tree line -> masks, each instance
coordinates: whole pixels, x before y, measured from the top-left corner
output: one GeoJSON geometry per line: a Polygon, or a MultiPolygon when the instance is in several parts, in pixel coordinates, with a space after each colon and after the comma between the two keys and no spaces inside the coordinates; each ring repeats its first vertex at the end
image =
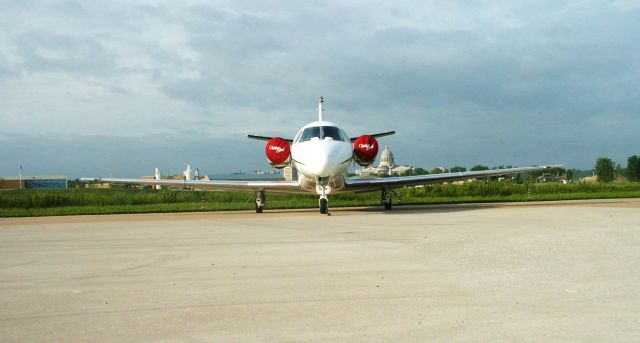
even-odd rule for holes
{"type": "Polygon", "coordinates": [[[616,164],[613,160],[607,157],[600,157],[596,160],[595,173],[599,182],[610,182],[616,179],[616,177],[621,176],[626,177],[628,181],[640,181],[640,156],[636,155],[628,156],[626,168],[622,168],[620,164],[616,164]]]}

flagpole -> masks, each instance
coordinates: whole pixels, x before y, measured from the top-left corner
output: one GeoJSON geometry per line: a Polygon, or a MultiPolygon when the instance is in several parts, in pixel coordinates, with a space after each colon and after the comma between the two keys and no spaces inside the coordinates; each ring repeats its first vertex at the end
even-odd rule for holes
{"type": "Polygon", "coordinates": [[[19,165],[19,189],[22,189],[22,167],[23,166],[19,165]]]}

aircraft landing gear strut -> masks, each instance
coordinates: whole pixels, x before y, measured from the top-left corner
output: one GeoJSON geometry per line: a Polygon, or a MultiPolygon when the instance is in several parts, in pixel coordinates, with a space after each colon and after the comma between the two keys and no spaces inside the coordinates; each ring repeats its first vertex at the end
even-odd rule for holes
{"type": "Polygon", "coordinates": [[[386,188],[385,187],[382,191],[381,196],[381,203],[384,207],[385,210],[391,210],[392,206],[392,196],[391,191],[386,188]]]}
{"type": "Polygon", "coordinates": [[[328,189],[327,180],[320,178],[318,178],[317,183],[317,192],[318,192],[320,196],[319,203],[320,213],[330,215],[329,210],[327,192],[328,194],[328,189]]]}
{"type": "Polygon", "coordinates": [[[264,208],[266,204],[265,192],[264,191],[260,191],[257,193],[256,200],[256,213],[262,213],[264,208]]]}

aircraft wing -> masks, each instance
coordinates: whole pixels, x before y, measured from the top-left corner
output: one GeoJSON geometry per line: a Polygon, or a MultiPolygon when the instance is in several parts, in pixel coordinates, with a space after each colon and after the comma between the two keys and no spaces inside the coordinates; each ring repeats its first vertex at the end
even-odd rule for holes
{"type": "Polygon", "coordinates": [[[434,174],[410,176],[394,177],[367,179],[346,179],[346,190],[351,191],[363,191],[378,190],[384,188],[398,188],[406,186],[411,186],[465,180],[479,177],[502,176],[537,171],[564,167],[561,165],[548,165],[550,166],[527,167],[489,170],[434,174]]]}
{"type": "Polygon", "coordinates": [[[250,192],[261,191],[267,191],[271,193],[305,193],[300,187],[299,181],[283,181],[261,180],[172,180],[160,179],[162,180],[148,179],[120,178],[82,178],[81,181],[86,182],[99,182],[123,184],[152,186],[159,185],[163,186],[195,188],[200,190],[219,191],[246,191],[250,192]]]}

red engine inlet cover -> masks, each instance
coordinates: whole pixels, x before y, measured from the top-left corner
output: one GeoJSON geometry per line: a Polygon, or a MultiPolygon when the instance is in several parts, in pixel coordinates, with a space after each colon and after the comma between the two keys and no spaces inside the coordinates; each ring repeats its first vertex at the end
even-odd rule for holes
{"type": "Polygon", "coordinates": [[[355,140],[353,145],[354,157],[356,161],[359,165],[366,166],[371,164],[375,159],[377,155],[378,151],[378,144],[377,140],[373,137],[368,135],[362,135],[355,140]]]}
{"type": "Polygon", "coordinates": [[[265,153],[270,164],[272,164],[274,167],[281,168],[285,167],[289,161],[290,157],[290,146],[288,142],[284,139],[280,137],[276,137],[269,140],[266,145],[265,149],[265,153]]]}

